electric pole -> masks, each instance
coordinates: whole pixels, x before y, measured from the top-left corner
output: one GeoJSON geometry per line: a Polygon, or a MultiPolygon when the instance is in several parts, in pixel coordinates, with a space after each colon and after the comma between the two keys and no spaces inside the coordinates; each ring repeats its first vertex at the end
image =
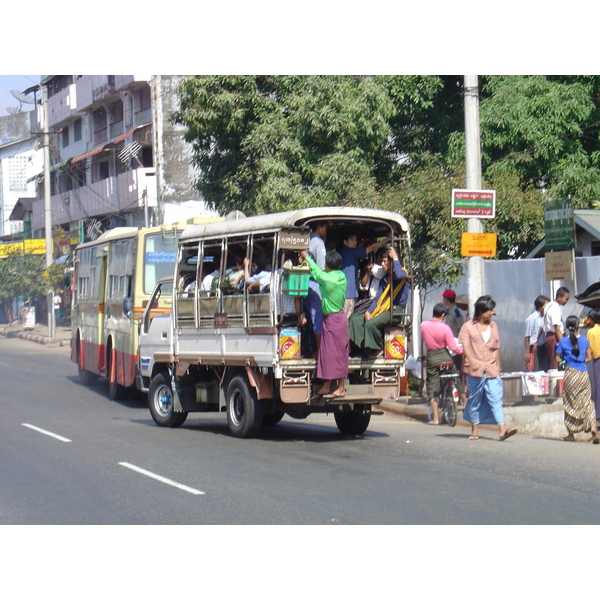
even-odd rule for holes
{"type": "MultiPolygon", "coordinates": [[[[41,118],[43,138],[44,176],[44,202],[46,257],[46,270],[53,264],[52,239],[51,189],[50,182],[50,157],[49,134],[48,111],[47,103],[48,101],[48,91],[46,85],[42,85],[42,107],[41,118]]],[[[51,339],[55,337],[54,291],[49,288],[47,296],[48,334],[51,339]]]]}
{"type": "MultiPolygon", "coordinates": [[[[482,190],[480,134],[478,84],[478,75],[464,75],[464,87],[466,164],[466,189],[473,190],[482,190]]],[[[484,279],[483,256],[470,256],[468,263],[468,282],[469,314],[473,315],[474,302],[484,293],[484,279]]],[[[467,223],[467,233],[483,233],[482,221],[477,218],[468,218],[467,223]]]]}

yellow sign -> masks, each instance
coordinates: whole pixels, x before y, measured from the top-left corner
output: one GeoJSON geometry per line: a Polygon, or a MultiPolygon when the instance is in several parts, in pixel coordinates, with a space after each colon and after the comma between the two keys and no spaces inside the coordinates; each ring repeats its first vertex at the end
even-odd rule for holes
{"type": "Polygon", "coordinates": [[[563,251],[545,252],[546,281],[549,281],[557,279],[562,280],[573,281],[573,250],[567,250],[563,251]]]}
{"type": "Polygon", "coordinates": [[[497,243],[497,234],[493,233],[470,233],[464,232],[462,234],[461,245],[461,256],[481,256],[487,258],[491,258],[496,255],[497,243]]]}
{"type": "Polygon", "coordinates": [[[28,239],[18,243],[0,244],[0,257],[6,257],[9,253],[19,252],[35,254],[37,255],[45,253],[46,246],[45,239],[28,239]]]}
{"type": "Polygon", "coordinates": [[[23,240],[23,249],[25,253],[41,254],[45,254],[46,250],[46,240],[43,238],[39,239],[29,239],[23,240]]]}

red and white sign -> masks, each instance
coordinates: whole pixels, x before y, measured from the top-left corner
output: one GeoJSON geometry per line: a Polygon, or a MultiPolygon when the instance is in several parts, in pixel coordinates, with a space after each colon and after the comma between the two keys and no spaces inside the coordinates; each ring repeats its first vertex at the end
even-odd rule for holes
{"type": "Polygon", "coordinates": [[[453,189],[452,194],[452,217],[469,218],[495,218],[495,208],[496,190],[475,190],[453,189]]]}

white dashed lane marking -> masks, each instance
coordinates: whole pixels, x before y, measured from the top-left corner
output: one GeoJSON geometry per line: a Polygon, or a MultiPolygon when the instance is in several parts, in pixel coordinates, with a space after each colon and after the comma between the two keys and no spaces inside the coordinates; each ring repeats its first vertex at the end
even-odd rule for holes
{"type": "Polygon", "coordinates": [[[204,492],[190,487],[172,480],[151,472],[132,464],[125,462],[120,462],[118,464],[129,469],[146,476],[154,479],[163,483],[167,484],[187,492],[196,495],[201,495],[205,494],[204,492]]]}

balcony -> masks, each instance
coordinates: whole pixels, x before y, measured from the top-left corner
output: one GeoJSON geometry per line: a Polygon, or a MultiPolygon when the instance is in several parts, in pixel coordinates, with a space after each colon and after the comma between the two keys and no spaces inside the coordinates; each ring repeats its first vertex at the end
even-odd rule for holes
{"type": "MultiPolygon", "coordinates": [[[[53,195],[51,199],[52,224],[64,224],[93,217],[102,216],[122,211],[130,211],[144,207],[144,191],[147,190],[148,207],[153,207],[157,206],[157,190],[155,172],[155,168],[139,168],[66,192],[53,195]]],[[[44,229],[44,199],[33,202],[32,229],[44,229]]]]}
{"type": "Polygon", "coordinates": [[[77,106],[77,84],[71,84],[48,99],[48,114],[49,126],[51,127],[64,120],[69,118],[72,111],[76,110],[77,106]]]}

